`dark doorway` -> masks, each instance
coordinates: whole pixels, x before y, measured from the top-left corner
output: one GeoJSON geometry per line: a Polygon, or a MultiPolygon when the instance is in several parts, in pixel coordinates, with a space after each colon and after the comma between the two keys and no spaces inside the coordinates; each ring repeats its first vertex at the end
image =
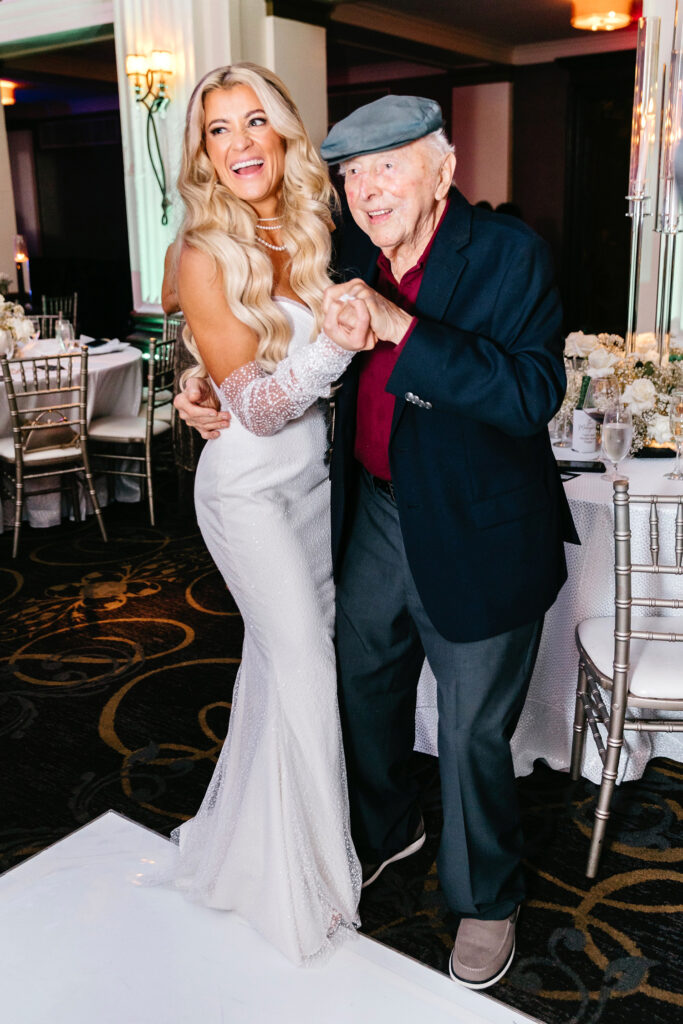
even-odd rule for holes
{"type": "Polygon", "coordinates": [[[564,254],[562,280],[567,324],[574,330],[624,334],[627,312],[630,224],[627,214],[628,173],[635,57],[632,50],[563,62],[569,73],[564,254]]]}

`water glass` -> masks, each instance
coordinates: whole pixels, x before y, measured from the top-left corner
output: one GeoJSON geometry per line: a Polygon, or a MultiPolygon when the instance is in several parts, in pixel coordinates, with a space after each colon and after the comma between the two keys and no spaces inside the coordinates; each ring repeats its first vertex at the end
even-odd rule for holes
{"type": "Polygon", "coordinates": [[[670,430],[676,445],[676,462],[674,468],[670,473],[664,474],[665,478],[675,480],[683,480],[683,389],[675,389],[670,396],[669,416],[670,430]]]}
{"type": "Polygon", "coordinates": [[[72,324],[66,320],[61,319],[56,322],[55,329],[55,335],[58,345],[58,351],[65,353],[70,351],[74,344],[74,333],[72,324]]]}
{"type": "Polygon", "coordinates": [[[618,465],[627,455],[630,450],[633,434],[632,416],[630,408],[618,403],[605,408],[602,426],[602,453],[604,457],[611,465],[613,469],[602,477],[603,481],[612,483],[615,479],[628,479],[628,477],[618,471],[618,465]]]}

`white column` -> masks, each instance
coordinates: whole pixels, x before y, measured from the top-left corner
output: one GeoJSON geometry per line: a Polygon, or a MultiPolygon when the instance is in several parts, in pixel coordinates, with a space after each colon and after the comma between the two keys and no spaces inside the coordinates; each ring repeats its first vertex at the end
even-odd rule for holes
{"type": "Polygon", "coordinates": [[[266,21],[267,50],[263,62],[282,79],[290,91],[315,146],[319,147],[327,134],[328,127],[327,96],[326,35],[325,28],[275,16],[267,16],[266,21]]]}
{"type": "MultiPolygon", "coordinates": [[[[114,0],[114,23],[130,258],[134,307],[137,312],[158,312],[165,250],[175,236],[180,216],[175,189],[185,112],[191,90],[196,80],[195,7],[191,0],[114,0]],[[161,194],[152,169],[146,142],[147,112],[141,103],[136,103],[133,87],[125,72],[126,54],[136,53],[149,56],[153,49],[170,51],[175,57],[175,71],[168,81],[168,90],[171,100],[163,116],[154,115],[166,174],[168,192],[173,204],[168,212],[168,226],[162,226],[161,194]]],[[[224,63],[230,59],[229,38],[224,40],[224,63]]]]}
{"type": "Polygon", "coordinates": [[[0,271],[9,274],[11,278],[10,290],[16,290],[16,272],[14,260],[14,236],[16,231],[15,209],[6,130],[4,108],[0,107],[0,271]]]}

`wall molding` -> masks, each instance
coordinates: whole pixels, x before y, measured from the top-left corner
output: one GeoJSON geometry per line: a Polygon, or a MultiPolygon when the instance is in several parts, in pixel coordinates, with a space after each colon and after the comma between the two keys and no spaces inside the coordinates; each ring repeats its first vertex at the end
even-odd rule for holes
{"type": "Polygon", "coordinates": [[[511,46],[476,34],[453,28],[427,18],[393,12],[371,3],[358,2],[341,5],[335,8],[330,21],[414,41],[429,46],[490,62],[514,66],[547,63],[560,58],[636,49],[636,27],[613,32],[587,33],[566,38],[539,43],[511,46]]]}
{"type": "Polygon", "coordinates": [[[113,0],[25,0],[5,0],[0,6],[0,36],[4,48],[6,44],[21,40],[31,40],[83,30],[96,26],[113,24],[114,19],[113,0]]]}
{"type": "Polygon", "coordinates": [[[513,48],[490,40],[476,34],[454,29],[429,19],[396,13],[369,3],[345,3],[335,8],[330,22],[345,24],[406,39],[433,46],[492,62],[511,63],[513,48]]]}

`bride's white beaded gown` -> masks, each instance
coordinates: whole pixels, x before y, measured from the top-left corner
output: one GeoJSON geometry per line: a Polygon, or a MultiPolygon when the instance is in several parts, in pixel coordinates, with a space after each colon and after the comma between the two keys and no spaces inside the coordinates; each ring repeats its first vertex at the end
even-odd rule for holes
{"type": "Polygon", "coordinates": [[[324,461],[327,442],[325,417],[317,402],[352,358],[322,335],[311,344],[312,314],[303,305],[281,298],[293,331],[287,356],[269,376],[253,362],[235,372],[217,389],[223,406],[233,413],[230,427],[205,445],[196,474],[195,500],[198,521],[207,546],[243,616],[245,632],[242,660],[234,690],[229,730],[205,798],[196,816],[173,833],[181,851],[173,882],[190,897],[211,907],[236,911],[291,960],[300,964],[320,959],[355,928],[362,876],[350,835],[346,776],[337,704],[334,644],[334,597],[331,570],[328,473],[324,461]]]}

